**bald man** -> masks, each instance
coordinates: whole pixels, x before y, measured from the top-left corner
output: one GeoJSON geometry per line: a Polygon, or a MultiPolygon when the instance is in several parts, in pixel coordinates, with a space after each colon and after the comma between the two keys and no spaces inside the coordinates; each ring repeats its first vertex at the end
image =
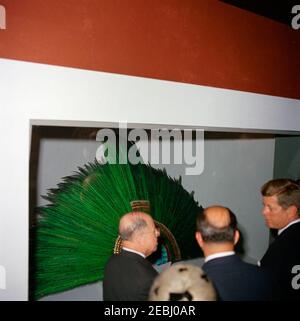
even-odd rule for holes
{"type": "Polygon", "coordinates": [[[105,301],[144,301],[148,299],[150,288],[154,279],[157,275],[157,272],[146,258],[151,254],[157,250],[157,240],[159,233],[151,216],[145,213],[139,212],[133,212],[124,215],[119,222],[119,234],[122,240],[122,250],[120,254],[114,254],[109,260],[105,267],[103,285],[103,297],[105,301]]]}
{"type": "Polygon", "coordinates": [[[205,257],[205,262],[202,268],[208,276],[213,282],[217,290],[220,300],[227,301],[271,300],[273,297],[274,286],[270,276],[266,271],[254,265],[243,262],[234,252],[234,248],[239,239],[239,232],[237,228],[237,221],[235,215],[227,208],[219,206],[214,206],[205,209],[203,213],[199,214],[197,218],[197,230],[195,236],[198,243],[202,249],[205,257]]]}

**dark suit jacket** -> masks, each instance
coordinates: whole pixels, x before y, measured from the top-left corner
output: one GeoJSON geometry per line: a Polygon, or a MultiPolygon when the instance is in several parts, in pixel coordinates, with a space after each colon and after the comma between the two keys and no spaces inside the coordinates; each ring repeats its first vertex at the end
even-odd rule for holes
{"type": "MultiPolygon", "coordinates": [[[[263,257],[261,261],[261,266],[267,268],[271,270],[278,281],[280,289],[280,299],[287,300],[300,300],[300,289],[294,289],[292,286],[292,281],[299,273],[299,269],[296,275],[292,273],[293,266],[300,265],[300,222],[299,222],[292,225],[285,230],[279,235],[275,238],[274,242],[270,245],[267,251],[263,257]]],[[[296,283],[299,284],[299,279],[296,283]]]]}
{"type": "Polygon", "coordinates": [[[149,261],[148,261],[141,256],[137,254],[123,250],[120,254],[114,254],[109,260],[105,268],[103,284],[103,297],[104,301],[144,301],[148,299],[150,288],[154,279],[158,274],[149,261]]]}
{"type": "Polygon", "coordinates": [[[225,256],[227,257],[216,258],[204,263],[202,268],[214,284],[219,296],[220,300],[229,301],[272,300],[273,285],[271,277],[267,272],[257,266],[244,262],[236,255],[225,256]]]}

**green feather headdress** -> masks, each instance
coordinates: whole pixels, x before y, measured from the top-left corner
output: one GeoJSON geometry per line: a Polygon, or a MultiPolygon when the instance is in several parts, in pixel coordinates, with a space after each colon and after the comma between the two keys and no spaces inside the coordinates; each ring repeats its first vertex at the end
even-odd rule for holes
{"type": "Polygon", "coordinates": [[[104,267],[108,259],[113,253],[115,243],[118,236],[118,225],[120,217],[132,210],[130,202],[137,200],[148,200],[151,205],[151,216],[158,222],[166,226],[174,236],[180,249],[182,259],[188,259],[199,255],[199,250],[194,239],[195,221],[197,213],[202,210],[195,201],[193,195],[189,193],[182,187],[180,179],[176,180],[168,176],[165,170],[156,170],[149,165],[141,164],[134,165],[128,164],[101,164],[96,161],[86,165],[71,176],[65,177],[56,189],[51,189],[44,198],[50,203],[38,209],[39,216],[38,223],[34,231],[35,238],[33,268],[33,294],[35,299],[51,294],[71,289],[78,286],[102,280],[104,267]]]}

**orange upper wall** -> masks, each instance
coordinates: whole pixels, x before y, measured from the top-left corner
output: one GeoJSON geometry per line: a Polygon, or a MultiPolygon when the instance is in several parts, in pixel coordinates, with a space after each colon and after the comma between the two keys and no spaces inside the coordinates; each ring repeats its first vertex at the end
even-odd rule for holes
{"type": "Polygon", "coordinates": [[[87,69],[162,79],[255,92],[300,99],[300,30],[295,31],[291,27],[214,0],[36,0],[0,0],[0,4],[6,8],[7,29],[0,31],[0,57],[87,69]]]}

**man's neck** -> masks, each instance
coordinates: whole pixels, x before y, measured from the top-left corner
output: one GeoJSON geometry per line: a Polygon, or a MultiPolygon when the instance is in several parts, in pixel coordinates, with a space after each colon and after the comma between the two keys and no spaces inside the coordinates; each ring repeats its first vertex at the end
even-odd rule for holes
{"type": "Polygon", "coordinates": [[[123,246],[122,249],[123,250],[128,251],[126,252],[131,252],[139,255],[143,257],[144,259],[145,257],[146,256],[142,253],[138,251],[128,248],[127,248],[123,246]]]}
{"type": "Polygon", "coordinates": [[[132,242],[128,241],[123,241],[122,243],[122,247],[132,251],[134,252],[138,252],[138,253],[143,255],[145,258],[146,256],[142,248],[136,244],[132,242]]]}
{"type": "Polygon", "coordinates": [[[235,252],[233,251],[223,251],[225,252],[220,252],[206,256],[204,260],[205,264],[206,263],[209,261],[219,258],[223,258],[229,256],[235,255],[235,252]]]}
{"type": "Polygon", "coordinates": [[[224,243],[220,244],[211,244],[203,246],[202,250],[203,250],[205,257],[216,254],[222,252],[229,252],[234,251],[234,245],[230,243],[224,243]]]}
{"type": "Polygon", "coordinates": [[[295,219],[290,221],[285,227],[278,230],[278,235],[279,235],[285,230],[292,225],[300,222],[300,218],[298,217],[296,218],[295,219]]]}

